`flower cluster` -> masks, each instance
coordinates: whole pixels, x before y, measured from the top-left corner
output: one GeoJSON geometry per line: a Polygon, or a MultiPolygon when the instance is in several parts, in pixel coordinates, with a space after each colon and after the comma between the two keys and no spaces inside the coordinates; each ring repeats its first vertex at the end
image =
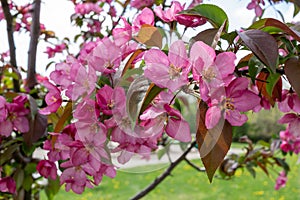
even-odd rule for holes
{"type": "Polygon", "coordinates": [[[13,102],[7,102],[5,98],[1,96],[0,97],[0,135],[8,137],[9,136],[10,136],[13,131],[14,130],[18,131],[21,133],[25,133],[29,131],[29,123],[27,115],[30,112],[28,108],[24,107],[28,101],[26,96],[25,95],[21,95],[16,97],[11,101],[13,102]]]}

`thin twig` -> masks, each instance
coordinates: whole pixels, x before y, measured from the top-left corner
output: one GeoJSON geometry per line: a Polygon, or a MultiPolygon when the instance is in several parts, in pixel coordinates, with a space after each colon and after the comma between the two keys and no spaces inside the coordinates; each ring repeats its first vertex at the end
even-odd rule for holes
{"type": "MultiPolygon", "coordinates": [[[[9,5],[7,0],[1,0],[2,7],[4,14],[7,26],[7,33],[9,46],[10,58],[10,63],[13,67],[14,68],[16,73],[18,74],[16,56],[16,49],[13,34],[14,31],[13,26],[13,18],[10,12],[10,10],[9,5]]],[[[14,90],[15,92],[19,92],[20,91],[20,87],[19,80],[13,79],[14,90]]]]}
{"type": "Polygon", "coordinates": [[[175,162],[171,163],[169,167],[158,177],[149,185],[143,190],[141,191],[136,195],[132,198],[130,199],[133,200],[137,200],[143,197],[153,190],[153,189],[161,183],[164,179],[170,175],[172,171],[180,162],[184,160],[186,156],[194,147],[196,143],[196,141],[193,141],[190,146],[175,162]]]}
{"type": "Polygon", "coordinates": [[[32,16],[31,33],[30,43],[28,53],[28,62],[27,81],[27,86],[31,89],[37,84],[36,75],[36,57],[38,41],[40,33],[40,10],[41,0],[35,0],[33,10],[32,16]]]}
{"type": "Polygon", "coordinates": [[[195,169],[200,172],[205,172],[205,168],[201,168],[197,166],[188,159],[186,158],[183,159],[189,164],[189,165],[195,169]]]}

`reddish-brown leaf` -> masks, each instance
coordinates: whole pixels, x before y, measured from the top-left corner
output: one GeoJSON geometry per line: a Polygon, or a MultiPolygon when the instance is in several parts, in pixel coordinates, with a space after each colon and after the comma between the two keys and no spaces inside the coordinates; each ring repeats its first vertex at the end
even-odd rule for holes
{"type": "Polygon", "coordinates": [[[37,112],[35,116],[29,120],[30,126],[29,132],[28,132],[23,135],[25,143],[29,146],[33,145],[32,144],[32,143],[36,142],[42,137],[46,135],[47,123],[47,117],[37,112]]]}
{"type": "Polygon", "coordinates": [[[207,104],[203,101],[200,101],[199,106],[197,117],[197,122],[198,126],[196,135],[196,139],[201,158],[206,170],[206,172],[210,182],[212,182],[213,177],[216,171],[223,161],[230,147],[232,140],[232,127],[226,120],[222,119],[219,122],[213,129],[207,129],[205,125],[205,118],[206,112],[208,108],[207,104]]]}
{"type": "Polygon", "coordinates": [[[141,54],[141,53],[145,51],[145,49],[137,49],[131,56],[127,62],[122,72],[122,76],[121,74],[122,77],[126,72],[129,68],[130,69],[134,68],[134,65],[132,64],[134,60],[135,60],[137,56],[141,54]]]}
{"type": "Polygon", "coordinates": [[[275,73],[277,66],[277,60],[279,55],[278,53],[278,49],[276,40],[269,34],[260,30],[249,30],[242,32],[238,32],[238,34],[247,47],[255,54],[257,58],[273,71],[275,73]]]}
{"type": "Polygon", "coordinates": [[[284,68],[286,76],[289,81],[291,85],[297,94],[299,98],[300,96],[300,62],[298,57],[293,57],[289,59],[285,62],[285,68],[284,68]]]}
{"type": "Polygon", "coordinates": [[[266,71],[261,71],[257,77],[257,79],[256,84],[261,95],[267,99],[272,106],[276,105],[275,104],[276,99],[281,100],[282,86],[282,82],[281,78],[279,78],[274,87],[272,91],[272,97],[268,92],[267,90],[268,78],[270,75],[270,73],[266,71]]]}

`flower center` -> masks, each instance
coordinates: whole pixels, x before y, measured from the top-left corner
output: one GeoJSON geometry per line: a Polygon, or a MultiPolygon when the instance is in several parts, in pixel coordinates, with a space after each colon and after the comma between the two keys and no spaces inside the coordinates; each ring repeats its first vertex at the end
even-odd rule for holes
{"type": "Polygon", "coordinates": [[[204,80],[205,79],[207,82],[211,82],[215,77],[216,79],[216,74],[213,68],[211,67],[210,67],[206,69],[202,72],[202,76],[204,80]]]}
{"type": "Polygon", "coordinates": [[[230,98],[226,98],[225,101],[225,109],[228,110],[234,110],[235,108],[233,102],[234,101],[230,98]]]}
{"type": "Polygon", "coordinates": [[[182,70],[181,67],[177,67],[172,64],[169,66],[169,76],[171,80],[173,80],[179,77],[181,73],[182,70]]]}

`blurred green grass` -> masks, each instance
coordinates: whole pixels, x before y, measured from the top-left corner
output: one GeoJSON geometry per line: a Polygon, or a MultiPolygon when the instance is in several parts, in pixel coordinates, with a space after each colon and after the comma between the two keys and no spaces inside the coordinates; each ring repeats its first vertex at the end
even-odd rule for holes
{"type": "MultiPolygon", "coordinates": [[[[288,176],[287,186],[278,191],[274,190],[275,181],[277,177],[276,171],[270,170],[269,177],[260,170],[257,170],[257,175],[255,179],[246,171],[238,170],[235,176],[230,180],[223,180],[215,177],[212,184],[209,183],[205,173],[198,172],[190,166],[184,161],[172,171],[172,175],[167,178],[143,199],[150,200],[188,199],[205,200],[226,200],[228,199],[239,200],[295,200],[300,199],[300,166],[296,165],[298,156],[288,156],[287,160],[290,165],[292,170],[288,176]]],[[[92,189],[87,189],[83,194],[79,195],[69,192],[65,192],[62,187],[60,191],[55,197],[55,200],[67,199],[78,200],[110,200],[114,199],[121,200],[129,199],[148,185],[161,173],[166,169],[167,165],[161,165],[160,169],[146,173],[131,173],[122,171],[118,171],[116,178],[112,179],[104,177],[101,185],[92,189]]],[[[147,171],[142,167],[131,168],[131,171],[147,171]]],[[[193,162],[200,166],[201,164],[200,160],[193,160],[193,162]]],[[[40,199],[47,199],[43,192],[40,199]]],[[[242,146],[238,144],[236,146],[242,146]]]]}

